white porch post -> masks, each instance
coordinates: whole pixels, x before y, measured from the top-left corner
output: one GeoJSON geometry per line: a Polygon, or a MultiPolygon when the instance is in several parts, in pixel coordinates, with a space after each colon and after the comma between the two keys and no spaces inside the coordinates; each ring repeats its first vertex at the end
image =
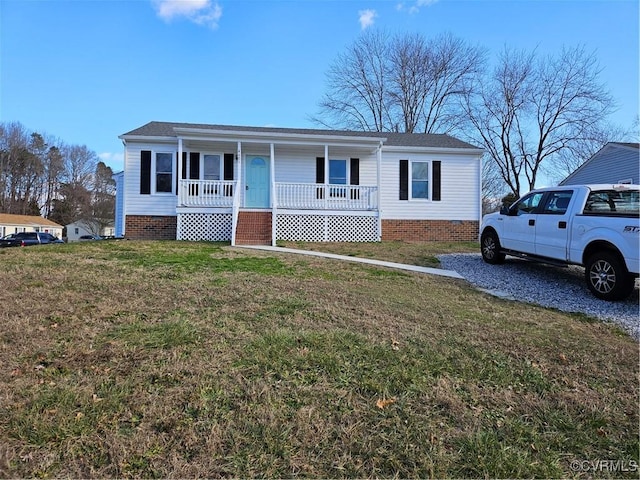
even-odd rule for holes
{"type": "MultiPolygon", "coordinates": [[[[183,196],[181,180],[182,180],[182,163],[183,141],[181,137],[178,137],[178,148],[177,171],[177,179],[176,183],[177,187],[177,205],[183,205],[183,196]]],[[[177,225],[176,240],[182,240],[181,218],[182,216],[177,214],[177,225]]]]}
{"type": "Polygon", "coordinates": [[[327,209],[327,199],[329,191],[327,187],[329,184],[329,145],[325,145],[324,148],[324,187],[323,185],[324,190],[324,194],[322,198],[324,199],[324,209],[327,209]]]}
{"type": "Polygon", "coordinates": [[[270,143],[270,174],[271,192],[272,214],[272,246],[276,246],[276,235],[277,209],[278,201],[277,196],[277,192],[275,180],[275,148],[274,143],[270,143]]]}
{"type": "Polygon", "coordinates": [[[235,189],[233,206],[232,213],[232,223],[231,242],[231,246],[235,246],[236,234],[239,211],[242,195],[243,194],[241,186],[242,186],[242,162],[241,160],[242,156],[241,143],[239,140],[237,143],[236,159],[237,161],[237,169],[238,169],[236,189],[235,189]]]}
{"type": "Polygon", "coordinates": [[[182,187],[181,183],[182,175],[182,166],[183,144],[183,139],[180,137],[178,137],[178,150],[177,169],[178,201],[178,205],[182,205],[183,203],[182,187]]]}
{"type": "Polygon", "coordinates": [[[324,193],[323,197],[324,207],[325,212],[324,215],[324,228],[323,237],[324,241],[328,241],[329,235],[328,221],[328,217],[326,212],[328,204],[329,188],[328,189],[329,179],[329,145],[325,143],[324,160],[324,193]]]}
{"type": "Polygon", "coordinates": [[[382,148],[383,142],[381,141],[377,150],[377,176],[376,180],[377,184],[377,197],[378,219],[377,218],[378,225],[378,241],[382,241],[382,216],[381,193],[381,177],[382,155],[382,148]]]}

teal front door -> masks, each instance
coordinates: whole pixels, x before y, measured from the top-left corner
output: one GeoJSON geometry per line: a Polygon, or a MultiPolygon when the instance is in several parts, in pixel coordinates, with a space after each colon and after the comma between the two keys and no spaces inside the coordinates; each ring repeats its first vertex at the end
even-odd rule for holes
{"type": "Polygon", "coordinates": [[[246,161],[245,202],[245,207],[254,208],[270,208],[270,177],[269,158],[261,156],[247,156],[246,161]]]}

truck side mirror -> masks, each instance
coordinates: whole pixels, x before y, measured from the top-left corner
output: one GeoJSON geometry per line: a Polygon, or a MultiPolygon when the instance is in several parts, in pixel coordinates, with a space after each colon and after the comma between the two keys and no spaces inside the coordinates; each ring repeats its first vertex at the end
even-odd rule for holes
{"type": "Polygon", "coordinates": [[[501,206],[500,213],[502,215],[509,215],[509,207],[505,206],[503,206],[502,208],[501,206]]]}

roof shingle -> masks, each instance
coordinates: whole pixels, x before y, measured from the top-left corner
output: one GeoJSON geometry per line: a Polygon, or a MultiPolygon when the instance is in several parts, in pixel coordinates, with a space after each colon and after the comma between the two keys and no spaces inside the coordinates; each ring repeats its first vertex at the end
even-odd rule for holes
{"type": "Polygon", "coordinates": [[[130,136],[153,137],[177,137],[174,128],[186,128],[208,130],[233,131],[246,132],[303,135],[325,135],[383,138],[387,139],[385,146],[408,146],[442,148],[479,149],[477,147],[446,134],[403,133],[387,132],[373,132],[338,130],[307,129],[272,127],[258,127],[223,125],[166,122],[153,121],[122,135],[124,137],[130,136]]]}

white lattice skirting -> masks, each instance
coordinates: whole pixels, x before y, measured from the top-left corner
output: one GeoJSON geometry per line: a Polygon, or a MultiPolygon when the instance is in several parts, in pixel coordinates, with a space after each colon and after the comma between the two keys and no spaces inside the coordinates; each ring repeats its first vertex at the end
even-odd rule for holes
{"type": "Polygon", "coordinates": [[[214,213],[215,214],[196,213],[178,214],[177,237],[178,240],[200,241],[230,241],[232,234],[232,214],[214,213]]]}
{"type": "Polygon", "coordinates": [[[278,240],[318,242],[371,242],[380,241],[380,235],[378,231],[378,221],[376,216],[326,215],[282,214],[278,214],[276,220],[276,236],[278,240]]]}

